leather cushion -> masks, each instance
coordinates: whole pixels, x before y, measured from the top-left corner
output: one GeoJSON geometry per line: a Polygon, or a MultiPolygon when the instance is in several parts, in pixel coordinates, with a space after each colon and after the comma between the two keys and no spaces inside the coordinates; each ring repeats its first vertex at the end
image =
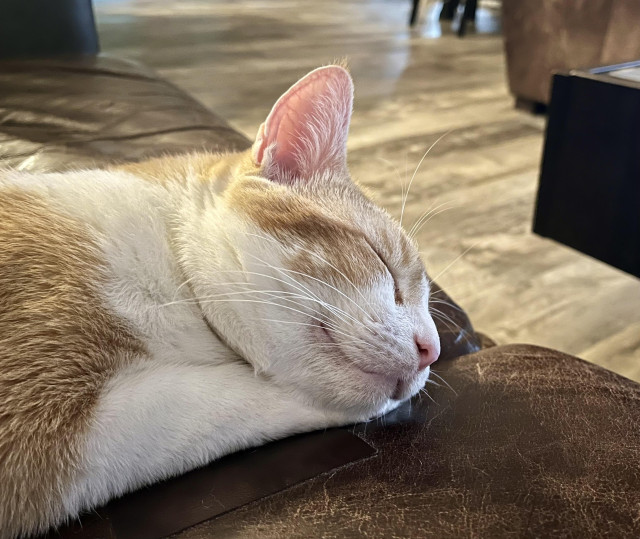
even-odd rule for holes
{"type": "Polygon", "coordinates": [[[449,538],[472,537],[640,537],[640,385],[604,369],[559,352],[528,345],[511,345],[492,348],[440,365],[440,373],[452,388],[427,386],[433,402],[425,396],[381,420],[358,426],[355,432],[376,449],[378,454],[206,522],[175,536],[183,539],[224,538],[393,537],[449,538]]]}
{"type": "Polygon", "coordinates": [[[62,171],[76,168],[97,167],[115,162],[134,161],[168,153],[182,153],[205,148],[209,150],[245,150],[251,142],[221,119],[179,89],[138,64],[112,58],[89,56],[71,60],[0,61],[0,159],[3,165],[31,171],[62,171]]]}

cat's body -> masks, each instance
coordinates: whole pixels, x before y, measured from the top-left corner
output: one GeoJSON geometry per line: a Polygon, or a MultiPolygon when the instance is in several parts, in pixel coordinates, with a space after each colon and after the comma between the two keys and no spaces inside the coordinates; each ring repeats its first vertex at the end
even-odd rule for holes
{"type": "Polygon", "coordinates": [[[351,104],[351,81],[342,68],[330,67],[314,71],[280,99],[262,128],[252,150],[241,154],[169,157],[108,170],[36,175],[0,169],[0,538],[43,530],[119,494],[206,463],[229,452],[295,433],[361,420],[389,411],[422,387],[439,352],[437,333],[428,312],[429,284],[414,246],[385,214],[366,199],[348,177],[344,152],[351,104]]]}

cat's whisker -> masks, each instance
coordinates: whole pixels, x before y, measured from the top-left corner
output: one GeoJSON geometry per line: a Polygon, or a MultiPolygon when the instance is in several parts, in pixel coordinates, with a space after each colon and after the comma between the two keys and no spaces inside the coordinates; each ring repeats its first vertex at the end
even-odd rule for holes
{"type": "MultiPolygon", "coordinates": [[[[305,252],[317,258],[321,261],[326,264],[333,269],[340,275],[345,279],[364,301],[370,308],[371,306],[368,300],[356,285],[338,268],[320,255],[306,248],[301,246],[300,248],[305,252]]],[[[365,311],[353,298],[351,298],[334,287],[331,287],[335,290],[344,296],[345,298],[354,303],[354,305],[362,311],[368,318],[373,320],[370,314],[365,311]]],[[[325,282],[325,284],[329,284],[325,282]]]]}
{"type": "MultiPolygon", "coordinates": [[[[457,328],[453,327],[446,321],[441,319],[440,322],[445,325],[446,329],[451,332],[454,333],[458,333],[457,328]]],[[[433,314],[433,318],[437,318],[437,316],[433,314]]]]}
{"type": "MultiPolygon", "coordinates": [[[[250,274],[269,278],[275,280],[293,288],[299,291],[300,288],[292,285],[291,283],[270,275],[262,273],[257,272],[253,272],[245,270],[223,270],[230,273],[237,273],[250,274]]],[[[340,309],[333,305],[323,301],[317,297],[313,298],[302,294],[302,297],[311,301],[315,301],[325,306],[330,309],[336,309],[339,311],[344,312],[340,309]]],[[[293,277],[285,275],[288,279],[293,281],[308,291],[308,289],[302,285],[296,280],[293,277]]],[[[362,324],[361,322],[354,318],[358,323],[362,324]]],[[[345,312],[344,314],[352,316],[345,312]]],[[[314,294],[310,290],[309,293],[314,294]]],[[[258,292],[260,290],[254,290],[258,292]]],[[[366,328],[366,326],[362,325],[366,328]]]]}
{"type": "Polygon", "coordinates": [[[227,303],[231,302],[242,303],[255,303],[269,305],[285,309],[304,315],[304,316],[315,320],[326,326],[327,324],[326,320],[321,319],[310,314],[295,308],[279,304],[272,301],[259,300],[249,299],[237,299],[234,298],[230,299],[217,299],[207,300],[200,303],[227,303]]]}
{"type": "Polygon", "coordinates": [[[437,298],[430,298],[429,300],[429,304],[440,304],[450,308],[452,308],[464,314],[464,312],[462,308],[455,304],[451,302],[437,298]]]}
{"type": "MultiPolygon", "coordinates": [[[[340,270],[334,265],[320,255],[304,247],[298,246],[306,253],[319,259],[333,269],[347,281],[362,298],[367,305],[371,306],[369,302],[356,285],[340,270]]],[[[265,239],[278,243],[275,239],[260,235],[252,233],[247,233],[245,234],[265,239]]],[[[371,317],[366,311],[362,311],[368,316],[371,317]]],[[[348,298],[351,299],[353,302],[353,298],[348,298]]],[[[358,304],[354,300],[354,303],[358,304]]]]}
{"type": "MultiPolygon", "coordinates": [[[[180,300],[176,300],[155,306],[157,308],[158,308],[181,304],[197,303],[203,300],[235,294],[239,294],[259,292],[264,292],[258,289],[251,288],[245,290],[230,292],[223,292],[211,295],[187,298],[180,300]]],[[[251,283],[241,282],[224,282],[222,283],[216,283],[217,286],[236,286],[240,285],[247,286],[251,283]]],[[[290,294],[294,294],[293,292],[289,292],[276,290],[266,292],[278,292],[290,294]]]]}
{"type": "Polygon", "coordinates": [[[292,285],[292,283],[268,274],[257,272],[250,271],[246,270],[218,270],[219,273],[239,273],[245,275],[251,275],[263,277],[274,280],[283,284],[296,290],[300,293],[304,295],[305,290],[303,289],[306,287],[300,288],[302,285],[293,279],[289,278],[300,286],[296,286],[292,285]]]}
{"type": "Polygon", "coordinates": [[[421,388],[423,389],[420,389],[420,394],[423,394],[427,396],[434,404],[438,405],[438,404],[431,396],[425,388],[421,388]]]}
{"type": "MultiPolygon", "coordinates": [[[[459,333],[459,331],[457,327],[451,325],[448,321],[441,319],[439,319],[442,324],[444,324],[447,330],[453,333],[459,333]]],[[[438,319],[438,317],[436,314],[432,314],[433,319],[438,319]]]]}
{"type": "MultiPolygon", "coordinates": [[[[468,288],[468,283],[464,282],[458,282],[447,285],[446,289],[448,295],[452,290],[458,290],[463,286],[468,288]]],[[[436,295],[440,293],[432,290],[431,293],[432,295],[436,296],[436,299],[441,299],[436,295]]],[[[428,279],[431,283],[434,279],[431,276],[428,276],[428,279]]],[[[421,251],[420,250],[421,255],[427,251],[425,250],[421,251]]],[[[441,287],[444,288],[446,287],[441,287]]]]}
{"type": "MultiPolygon", "coordinates": [[[[354,300],[332,285],[323,280],[310,275],[306,273],[275,266],[251,254],[251,256],[271,268],[282,273],[290,274],[291,273],[305,277],[320,283],[330,288],[354,304],[367,318],[372,319],[370,315],[356,302],[354,300]]],[[[366,327],[363,323],[342,310],[341,311],[342,313],[352,318],[354,321],[359,323],[366,327]]],[[[289,277],[302,286],[299,282],[289,275],[289,277]]],[[[329,304],[333,308],[340,309],[336,306],[329,304]]],[[[319,296],[314,294],[315,298],[319,296]]]]}
{"type": "Polygon", "coordinates": [[[436,208],[419,219],[414,225],[408,235],[411,238],[415,238],[422,228],[431,220],[441,214],[445,212],[455,208],[457,206],[441,207],[447,204],[453,204],[453,201],[443,203],[436,208]]]}
{"type": "Polygon", "coordinates": [[[413,237],[412,233],[415,229],[418,223],[424,219],[429,217],[432,213],[438,210],[445,203],[442,203],[434,207],[433,204],[418,217],[414,222],[411,228],[408,230],[405,229],[408,237],[413,237]]]}
{"type": "Polygon", "coordinates": [[[447,330],[454,334],[457,334],[455,341],[459,341],[461,339],[464,341],[473,345],[472,334],[465,330],[461,328],[451,327],[450,323],[444,320],[440,320],[447,328],[447,330]]]}
{"type": "MultiPolygon", "coordinates": [[[[354,336],[341,331],[332,324],[323,313],[299,302],[295,299],[300,299],[304,301],[318,301],[322,304],[327,303],[308,296],[286,291],[276,290],[264,290],[248,289],[237,291],[220,293],[214,295],[197,298],[192,298],[169,303],[172,304],[183,302],[198,302],[202,303],[235,301],[238,302],[250,302],[273,305],[300,313],[322,323],[333,331],[354,339],[354,336]],[[266,295],[276,300],[285,301],[312,311],[320,317],[312,316],[305,312],[281,304],[274,301],[233,299],[229,299],[229,296],[245,294],[266,295]]],[[[227,283],[234,286],[248,286],[250,283],[242,282],[227,283]]],[[[373,345],[363,340],[357,341],[372,347],[373,345]]],[[[301,284],[290,276],[286,278],[291,279],[298,284],[301,284]]],[[[275,279],[286,284],[291,284],[276,278],[275,279]]],[[[289,321],[278,321],[284,323],[296,323],[289,321]]],[[[271,278],[273,277],[266,274],[258,274],[271,278]]],[[[314,323],[309,325],[316,327],[314,323]]]]}
{"type": "Polygon", "coordinates": [[[453,320],[449,315],[438,309],[433,307],[429,307],[429,312],[434,316],[439,318],[444,321],[447,321],[454,326],[458,330],[464,331],[462,327],[453,320]]]}
{"type": "Polygon", "coordinates": [[[402,225],[402,222],[405,208],[408,197],[409,191],[415,178],[418,171],[423,162],[432,149],[444,138],[451,133],[455,129],[451,129],[439,137],[426,151],[419,162],[412,176],[406,191],[402,204],[400,221],[400,225],[402,225]]]}
{"type": "Polygon", "coordinates": [[[438,319],[447,326],[448,329],[453,332],[459,333],[459,337],[463,338],[465,341],[469,342],[472,336],[463,328],[454,321],[446,314],[438,311],[439,312],[431,312],[433,318],[438,319]]]}
{"type": "MultiPolygon", "coordinates": [[[[372,343],[360,338],[355,335],[350,334],[333,327],[328,327],[332,332],[354,339],[351,341],[344,341],[340,343],[335,343],[339,346],[343,346],[347,344],[356,344],[354,343],[364,344],[378,351],[383,351],[380,347],[372,343]]],[[[275,322],[279,323],[301,325],[310,326],[316,328],[319,326],[316,324],[311,324],[302,322],[260,318],[260,320],[275,322]]]]}
{"type": "MultiPolygon", "coordinates": [[[[320,306],[324,307],[330,312],[335,315],[344,323],[348,325],[348,320],[345,320],[345,318],[339,314],[340,309],[335,308],[334,309],[332,305],[325,302],[324,301],[311,298],[301,298],[304,300],[312,301],[320,304],[320,306]]],[[[358,319],[354,319],[357,323],[362,325],[366,328],[358,319]]],[[[349,317],[348,313],[346,313],[349,317]]],[[[323,312],[324,317],[325,316],[323,312]]]]}
{"type": "Polygon", "coordinates": [[[193,277],[188,278],[178,286],[174,292],[173,299],[174,301],[182,288],[192,281],[195,277],[196,276],[191,276],[193,277]]]}
{"type": "Polygon", "coordinates": [[[417,237],[421,230],[433,219],[439,215],[445,212],[456,208],[456,206],[449,206],[451,207],[444,208],[438,211],[430,216],[417,227],[410,237],[413,239],[417,237]]]}
{"type": "Polygon", "coordinates": [[[297,286],[301,288],[305,291],[311,296],[317,299],[321,299],[314,292],[294,278],[289,275],[283,273],[283,268],[277,267],[269,263],[258,256],[247,253],[248,255],[256,260],[266,267],[274,269],[283,275],[287,279],[294,282],[297,286]]]}
{"type": "MultiPolygon", "coordinates": [[[[301,275],[325,285],[332,289],[353,303],[360,311],[364,313],[367,318],[371,319],[371,316],[356,302],[351,298],[327,282],[302,272],[281,268],[281,270],[287,273],[292,273],[301,275]]],[[[358,323],[367,329],[370,330],[366,325],[359,320],[345,312],[340,309],[344,314],[348,316],[354,321],[358,323]]],[[[332,308],[339,309],[338,307],[331,305],[332,308]]]]}
{"type": "MultiPolygon", "coordinates": [[[[281,320],[265,318],[260,318],[260,320],[277,323],[281,323],[285,324],[306,326],[318,328],[317,324],[303,323],[305,322],[289,321],[281,320]]],[[[354,337],[354,336],[339,330],[331,329],[332,332],[354,339],[354,337]]],[[[366,341],[362,339],[355,338],[360,344],[364,344],[377,349],[373,344],[366,341]]]]}
{"type": "Polygon", "coordinates": [[[440,375],[435,371],[431,369],[430,373],[430,377],[432,375],[436,377],[438,379],[450,390],[457,396],[458,394],[456,390],[440,375]]]}
{"type": "MultiPolygon", "coordinates": [[[[315,309],[313,309],[304,304],[288,298],[284,298],[280,296],[276,296],[275,294],[269,294],[272,298],[277,299],[284,301],[290,302],[304,309],[309,309],[320,317],[324,326],[334,331],[339,331],[339,328],[323,313],[315,309]]],[[[277,306],[281,306],[281,304],[273,302],[272,304],[277,306]]]]}
{"type": "Polygon", "coordinates": [[[414,222],[411,228],[407,232],[408,237],[413,237],[413,233],[417,226],[425,219],[427,219],[434,213],[444,206],[451,203],[453,201],[446,201],[441,203],[434,206],[433,204],[417,219],[414,222]]]}
{"type": "Polygon", "coordinates": [[[323,318],[325,325],[331,328],[336,328],[336,327],[325,314],[318,310],[310,307],[298,301],[291,299],[287,298],[279,297],[274,294],[270,294],[268,295],[275,299],[280,299],[280,300],[289,302],[299,306],[303,308],[307,308],[319,316],[323,318]]]}
{"type": "Polygon", "coordinates": [[[291,353],[295,354],[301,351],[305,351],[311,348],[315,350],[319,349],[322,350],[338,350],[342,351],[342,345],[346,344],[351,345],[356,345],[361,343],[357,341],[346,341],[342,343],[329,343],[315,342],[311,344],[307,343],[291,349],[291,353]]]}
{"type": "MultiPolygon", "coordinates": [[[[264,265],[277,271],[285,277],[298,285],[308,292],[316,301],[320,303],[340,317],[343,322],[345,322],[344,318],[338,314],[338,312],[349,317],[355,321],[360,322],[345,311],[332,304],[329,303],[323,300],[316,294],[293,277],[285,272],[285,268],[277,267],[269,263],[254,255],[250,255],[264,265]]],[[[319,281],[324,284],[328,284],[323,281],[319,281]]],[[[310,277],[312,277],[305,274],[302,274],[310,277]]]]}
{"type": "Polygon", "coordinates": [[[445,308],[454,309],[460,313],[464,313],[464,312],[461,308],[454,304],[447,301],[437,300],[439,299],[430,299],[429,301],[429,305],[441,305],[445,308]]]}
{"type": "Polygon", "coordinates": [[[441,271],[434,277],[430,280],[434,281],[436,280],[443,274],[452,266],[472,249],[477,246],[480,242],[481,241],[478,241],[473,244],[466,249],[459,255],[441,271]]]}
{"type": "MultiPolygon", "coordinates": [[[[316,347],[339,348],[345,345],[358,344],[361,342],[359,341],[343,341],[339,343],[329,342],[316,342],[312,343],[312,346],[316,347]]],[[[310,346],[307,342],[298,347],[293,349],[294,350],[306,348],[310,346]]],[[[275,321],[270,319],[259,319],[264,320],[275,321]]],[[[282,322],[287,323],[287,321],[279,321],[282,322]]],[[[312,324],[311,324],[313,327],[318,327],[312,324]]]]}
{"type": "MultiPolygon", "coordinates": [[[[284,274],[284,276],[298,284],[314,296],[312,297],[304,296],[302,299],[316,302],[338,317],[342,322],[346,324],[348,323],[343,316],[346,316],[357,323],[368,329],[367,326],[341,309],[340,309],[334,305],[324,301],[294,278],[288,275],[284,274]]],[[[277,270],[282,270],[285,268],[277,268],[274,266],[270,265],[263,261],[266,264],[277,270]]]]}

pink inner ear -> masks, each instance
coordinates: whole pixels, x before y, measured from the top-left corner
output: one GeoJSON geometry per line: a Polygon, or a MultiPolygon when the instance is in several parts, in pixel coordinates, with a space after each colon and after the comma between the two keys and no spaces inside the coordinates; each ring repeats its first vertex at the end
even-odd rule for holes
{"type": "Polygon", "coordinates": [[[296,83],[276,102],[266,121],[261,127],[254,145],[254,158],[258,164],[273,167],[290,177],[308,174],[323,166],[331,166],[335,161],[345,157],[347,135],[352,103],[352,84],[350,76],[343,68],[336,66],[329,66],[315,70],[296,83]],[[265,152],[270,146],[274,146],[268,158],[271,163],[264,163],[265,152]]]}
{"type": "Polygon", "coordinates": [[[274,133],[276,145],[274,158],[281,168],[293,172],[297,172],[296,147],[296,142],[306,135],[305,120],[313,111],[313,98],[320,94],[322,89],[326,86],[326,77],[314,76],[304,84],[293,88],[286,94],[286,98],[278,102],[267,122],[267,129],[269,133],[274,133]]]}

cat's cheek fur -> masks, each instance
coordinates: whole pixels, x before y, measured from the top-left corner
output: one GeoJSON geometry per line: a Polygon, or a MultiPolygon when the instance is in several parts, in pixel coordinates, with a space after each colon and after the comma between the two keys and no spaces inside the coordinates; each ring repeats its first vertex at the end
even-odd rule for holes
{"type": "MultiPolygon", "coordinates": [[[[316,406],[348,410],[353,419],[367,419],[381,414],[391,405],[390,397],[395,391],[397,379],[414,372],[417,366],[414,338],[414,318],[407,310],[396,306],[393,297],[393,282],[386,277],[379,277],[359,291],[368,301],[367,307],[384,322],[373,326],[360,310],[338,293],[311,281],[304,283],[316,294],[323,294],[326,301],[340,309],[351,318],[335,317],[330,320],[338,330],[328,342],[322,343],[322,330],[308,327],[314,319],[292,321],[291,325],[272,323],[268,333],[270,341],[274,343],[274,355],[270,358],[268,371],[276,381],[298,390],[301,399],[311,399],[316,406]],[[388,373],[391,379],[367,375],[364,371],[388,373]],[[387,336],[382,340],[370,331],[374,328],[387,336]]],[[[428,376],[428,370],[415,376],[409,393],[403,398],[409,398],[423,386],[428,376]]],[[[262,319],[285,318],[284,312],[270,312],[262,314],[262,319]]],[[[420,316],[420,324],[424,325],[425,316],[420,316]]],[[[295,320],[295,312],[290,319],[295,320]]]]}

